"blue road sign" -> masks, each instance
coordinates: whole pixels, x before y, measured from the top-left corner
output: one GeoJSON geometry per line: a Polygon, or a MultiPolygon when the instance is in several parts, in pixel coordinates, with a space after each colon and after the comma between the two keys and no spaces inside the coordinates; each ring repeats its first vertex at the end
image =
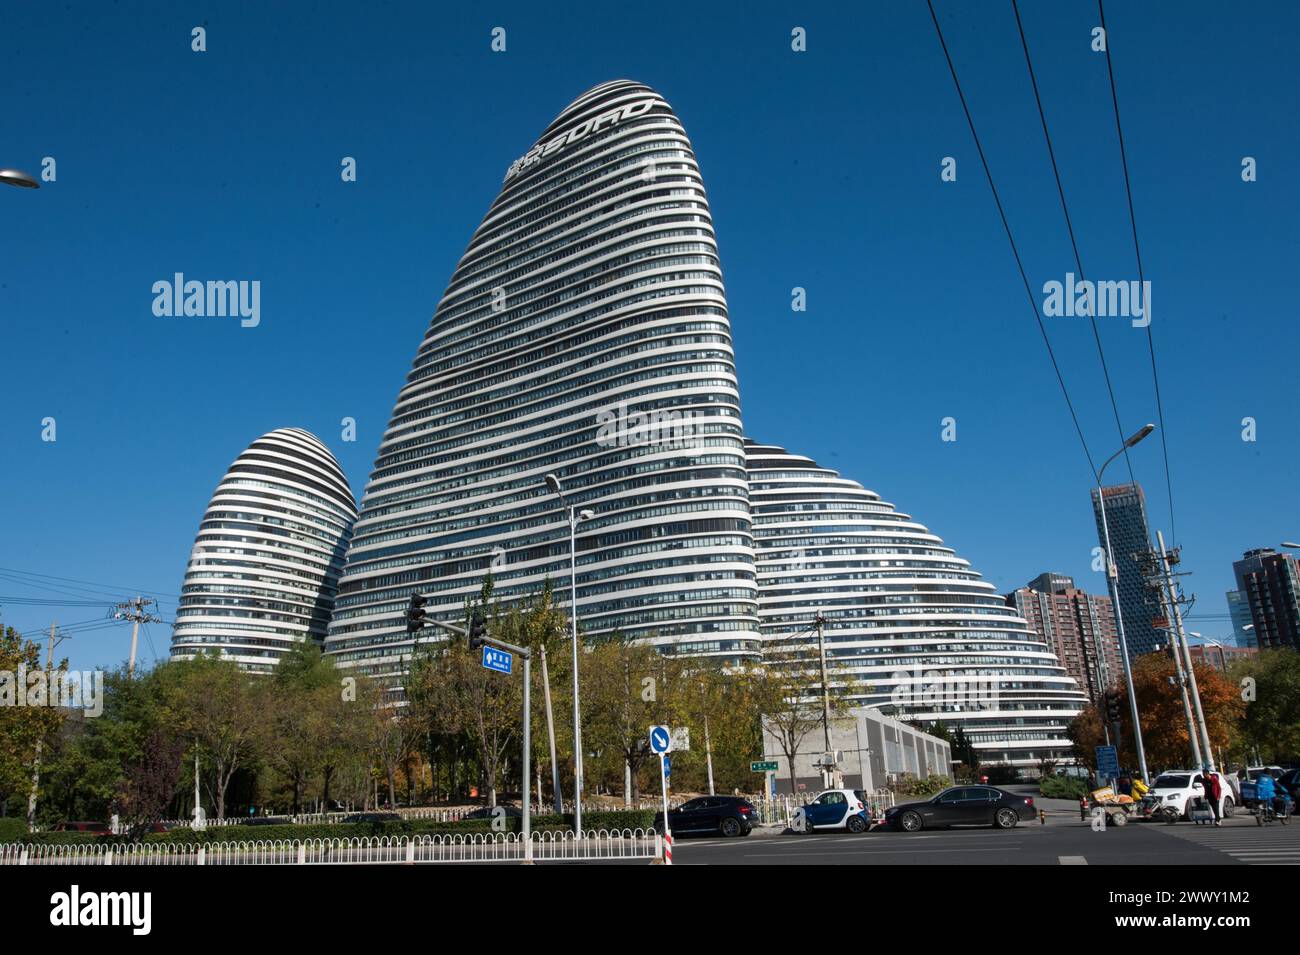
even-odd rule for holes
{"type": "Polygon", "coordinates": [[[665,726],[652,726],[650,729],[649,738],[650,746],[653,753],[657,754],[661,754],[669,752],[671,748],[671,732],[669,728],[665,726]]]}
{"type": "Polygon", "coordinates": [[[1095,750],[1098,776],[1104,779],[1118,777],[1119,769],[1117,750],[1115,746],[1097,746],[1095,750]]]}
{"type": "Polygon", "coordinates": [[[664,776],[671,776],[671,756],[666,754],[663,756],[664,770],[664,776]]]}
{"type": "Polygon", "coordinates": [[[507,675],[512,673],[512,667],[513,657],[511,653],[485,644],[482,648],[482,666],[487,669],[502,673],[507,675]]]}

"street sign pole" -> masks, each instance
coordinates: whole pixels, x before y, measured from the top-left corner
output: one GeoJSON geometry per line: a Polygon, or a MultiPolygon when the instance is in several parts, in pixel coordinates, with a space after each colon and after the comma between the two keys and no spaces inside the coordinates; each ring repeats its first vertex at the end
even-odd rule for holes
{"type": "Polygon", "coordinates": [[[531,813],[529,781],[528,777],[531,770],[531,738],[530,727],[531,723],[530,692],[531,679],[530,674],[530,654],[525,653],[523,671],[523,730],[522,749],[523,763],[521,768],[522,792],[522,834],[524,842],[524,862],[530,865],[533,861],[533,847],[531,837],[531,813]]]}
{"type": "Polygon", "coordinates": [[[663,810],[665,849],[665,865],[672,865],[672,853],[671,849],[672,843],[671,832],[669,822],[669,812],[667,790],[666,753],[660,752],[661,772],[661,787],[663,810]]]}
{"type": "Polygon", "coordinates": [[[664,865],[672,865],[672,840],[670,827],[667,783],[668,771],[667,754],[672,750],[672,733],[668,726],[651,726],[649,730],[649,744],[651,751],[660,756],[661,780],[661,788],[663,811],[664,843],[664,865]]]}
{"type": "MultiPolygon", "coordinates": [[[[530,670],[531,652],[528,648],[518,646],[486,636],[471,639],[471,644],[477,642],[486,649],[489,645],[508,651],[503,667],[496,662],[490,665],[490,656],[485,652],[481,661],[483,668],[510,675],[512,668],[512,660],[509,654],[519,654],[524,661],[523,674],[523,706],[522,761],[521,773],[522,785],[522,814],[521,827],[524,846],[524,864],[534,864],[534,855],[531,834],[531,802],[528,778],[531,766],[531,720],[530,697],[531,675],[530,670]]],[[[428,621],[434,625],[463,637],[469,637],[466,629],[437,621],[428,621]]]]}

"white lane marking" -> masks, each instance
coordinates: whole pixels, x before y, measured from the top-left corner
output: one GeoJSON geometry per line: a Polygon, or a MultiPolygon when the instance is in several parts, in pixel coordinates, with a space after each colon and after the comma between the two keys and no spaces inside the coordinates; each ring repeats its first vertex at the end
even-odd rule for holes
{"type": "MultiPolygon", "coordinates": [[[[951,853],[976,852],[1016,851],[1015,847],[998,847],[987,849],[981,848],[959,849],[915,849],[881,850],[875,854],[951,853]]],[[[815,856],[821,854],[810,851],[803,853],[746,853],[747,858],[770,857],[775,858],[787,857],[791,854],[815,856]]]]}
{"type": "Polygon", "coordinates": [[[1086,858],[1080,855],[1063,855],[1058,857],[1059,864],[1064,865],[1088,865],[1086,858]]]}

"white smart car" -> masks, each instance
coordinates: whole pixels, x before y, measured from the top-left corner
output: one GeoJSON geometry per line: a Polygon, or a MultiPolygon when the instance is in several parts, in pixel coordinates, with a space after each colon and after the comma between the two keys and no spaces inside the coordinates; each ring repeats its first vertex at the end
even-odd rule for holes
{"type": "Polygon", "coordinates": [[[844,829],[852,833],[863,833],[871,826],[870,809],[864,793],[849,789],[834,789],[821,792],[811,801],[795,811],[792,827],[795,832],[809,833],[825,829],[844,829]]]}

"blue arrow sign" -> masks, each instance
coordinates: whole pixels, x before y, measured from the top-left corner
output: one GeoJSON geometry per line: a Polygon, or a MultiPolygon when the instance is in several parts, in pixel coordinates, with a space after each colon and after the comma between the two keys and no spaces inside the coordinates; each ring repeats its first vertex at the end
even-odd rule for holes
{"type": "Polygon", "coordinates": [[[671,748],[671,733],[668,727],[664,726],[654,726],[650,728],[649,740],[652,753],[659,754],[667,753],[671,748]]]}
{"type": "Polygon", "coordinates": [[[507,675],[512,673],[513,655],[509,652],[485,644],[482,648],[482,666],[487,669],[502,673],[507,675]]]}

